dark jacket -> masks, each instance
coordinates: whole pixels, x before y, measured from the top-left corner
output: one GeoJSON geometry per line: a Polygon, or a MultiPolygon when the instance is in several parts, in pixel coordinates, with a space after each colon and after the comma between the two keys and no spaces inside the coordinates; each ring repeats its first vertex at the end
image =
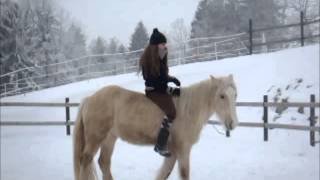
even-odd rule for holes
{"type": "Polygon", "coordinates": [[[160,71],[159,76],[155,76],[149,73],[142,68],[142,71],[143,77],[145,81],[145,86],[148,87],[153,87],[154,89],[154,91],[161,92],[166,92],[168,86],[167,84],[169,81],[171,77],[168,74],[168,67],[165,66],[167,65],[162,62],[164,61],[160,61],[160,71]]]}

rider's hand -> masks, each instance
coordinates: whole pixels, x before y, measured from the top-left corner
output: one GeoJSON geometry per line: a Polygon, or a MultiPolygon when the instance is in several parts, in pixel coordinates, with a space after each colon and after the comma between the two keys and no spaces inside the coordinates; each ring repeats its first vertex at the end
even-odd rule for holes
{"type": "Polygon", "coordinates": [[[168,94],[172,95],[173,96],[179,97],[180,95],[180,88],[176,87],[178,88],[171,87],[168,87],[167,90],[168,94]]]}
{"type": "Polygon", "coordinates": [[[179,80],[175,77],[170,77],[169,80],[171,82],[173,82],[176,86],[180,86],[181,84],[179,80]]]}

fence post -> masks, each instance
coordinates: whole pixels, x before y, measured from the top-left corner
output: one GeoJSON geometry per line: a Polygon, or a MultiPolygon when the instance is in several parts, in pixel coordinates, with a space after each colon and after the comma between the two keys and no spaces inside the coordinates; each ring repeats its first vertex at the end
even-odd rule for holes
{"type": "Polygon", "coordinates": [[[304,46],[304,27],[303,20],[304,14],[301,10],[300,15],[300,29],[301,37],[300,42],[301,40],[301,46],[304,46]]]}
{"type": "Polygon", "coordinates": [[[251,55],[252,54],[253,46],[253,42],[252,37],[253,39],[252,35],[253,31],[252,30],[252,19],[249,19],[249,54],[251,55]]]}
{"type": "MultiPolygon", "coordinates": [[[[316,107],[312,106],[310,108],[310,127],[314,127],[315,125],[315,108],[316,107]]],[[[315,132],[310,130],[310,144],[311,146],[315,146],[315,132]]],[[[311,96],[310,94],[310,99],[311,103],[315,103],[315,96],[313,93],[311,96]]]]}
{"type": "Polygon", "coordinates": [[[199,45],[200,47],[200,42],[199,41],[201,40],[197,39],[197,56],[199,56],[200,52],[200,51],[199,47],[200,49],[199,45]]]}
{"type": "Polygon", "coordinates": [[[268,128],[266,127],[268,123],[268,107],[266,103],[268,102],[268,97],[269,96],[265,95],[263,97],[263,114],[264,130],[264,141],[268,141],[268,128]]]}
{"type": "Polygon", "coordinates": [[[68,105],[69,103],[69,99],[68,96],[65,100],[66,110],[66,134],[69,135],[70,135],[70,123],[69,125],[70,119],[70,106],[68,105]]]}
{"type": "Polygon", "coordinates": [[[214,42],[214,46],[215,56],[215,60],[218,60],[217,51],[217,44],[218,43],[214,42]]]}
{"type": "Polygon", "coordinates": [[[182,62],[180,63],[185,64],[186,50],[186,43],[187,43],[186,41],[183,45],[183,55],[182,62]]]}

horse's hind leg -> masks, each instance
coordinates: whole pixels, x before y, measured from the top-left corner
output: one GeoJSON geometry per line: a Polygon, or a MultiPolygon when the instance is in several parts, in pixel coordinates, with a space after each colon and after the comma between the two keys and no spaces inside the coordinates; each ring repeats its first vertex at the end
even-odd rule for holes
{"type": "Polygon", "coordinates": [[[110,168],[111,168],[111,158],[113,151],[114,147],[117,137],[110,132],[109,133],[102,143],[100,155],[99,160],[98,160],[100,168],[103,174],[103,180],[111,180],[113,179],[110,168]]]}
{"type": "Polygon", "coordinates": [[[160,170],[158,175],[156,179],[157,180],[166,180],[169,176],[174,166],[176,161],[176,157],[175,154],[172,153],[172,155],[170,157],[166,158],[165,159],[160,170]]]}
{"type": "Polygon", "coordinates": [[[93,162],[93,158],[97,151],[99,147],[101,142],[95,141],[97,140],[94,140],[90,141],[86,141],[86,142],[82,156],[80,162],[80,180],[95,180],[97,177],[95,169],[93,162]]]}

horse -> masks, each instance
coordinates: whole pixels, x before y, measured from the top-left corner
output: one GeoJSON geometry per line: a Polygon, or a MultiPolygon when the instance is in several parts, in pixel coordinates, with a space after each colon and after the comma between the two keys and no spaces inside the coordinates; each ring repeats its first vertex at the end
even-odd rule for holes
{"type": "MultiPolygon", "coordinates": [[[[74,174],[76,180],[93,180],[97,178],[96,171],[94,165],[93,158],[100,147],[100,155],[98,161],[103,176],[103,180],[112,180],[113,178],[110,170],[111,164],[111,158],[116,140],[119,138],[130,143],[140,145],[154,145],[165,113],[142,93],[132,91],[115,85],[111,85],[103,88],[83,100],[80,106],[74,128],[73,139],[74,174]]],[[[170,136],[168,142],[168,147],[172,155],[165,158],[161,168],[156,177],[157,180],[162,180],[168,178],[177,160],[178,163],[180,176],[183,180],[190,180],[189,165],[189,160],[191,148],[198,140],[202,129],[212,115],[216,113],[221,122],[227,130],[232,130],[236,127],[238,123],[235,105],[237,95],[237,91],[234,80],[232,75],[220,77],[213,77],[212,75],[207,79],[203,80],[187,87],[181,87],[181,93],[179,97],[174,97],[174,102],[177,114],[170,129],[170,136]]]]}

